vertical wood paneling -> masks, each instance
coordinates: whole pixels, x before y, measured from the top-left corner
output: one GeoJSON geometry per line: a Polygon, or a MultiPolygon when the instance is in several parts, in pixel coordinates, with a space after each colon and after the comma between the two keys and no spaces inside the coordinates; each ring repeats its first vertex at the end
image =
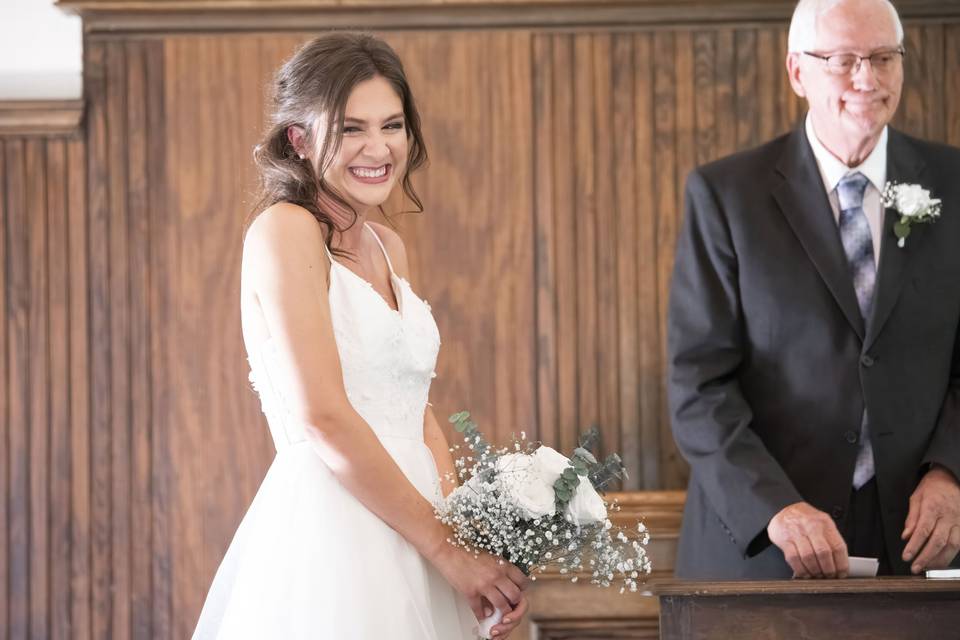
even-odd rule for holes
{"type": "Polygon", "coordinates": [[[617,299],[618,294],[617,234],[623,231],[618,226],[614,172],[616,168],[614,140],[619,137],[613,109],[612,64],[611,35],[599,34],[593,37],[592,57],[593,97],[595,159],[591,164],[594,172],[596,260],[596,299],[595,304],[597,343],[593,348],[596,355],[597,367],[597,418],[602,436],[601,441],[607,450],[620,450],[619,364],[617,299]]]}
{"type": "MultiPolygon", "coordinates": [[[[533,154],[534,172],[534,207],[536,312],[537,328],[536,356],[537,360],[537,399],[538,427],[536,436],[550,442],[558,442],[559,424],[557,312],[558,308],[558,268],[556,252],[557,235],[554,214],[557,205],[553,187],[554,156],[562,145],[555,135],[557,128],[553,110],[554,85],[552,72],[533,74],[533,112],[532,121],[534,140],[533,154]]],[[[532,38],[532,64],[534,69],[552,69],[553,41],[549,36],[537,35],[532,38]]]]}
{"type": "Polygon", "coordinates": [[[778,30],[768,29],[757,29],[756,50],[752,57],[756,60],[757,68],[757,83],[756,87],[759,121],[757,125],[760,140],[769,140],[785,128],[781,121],[783,114],[778,101],[781,91],[779,79],[784,75],[782,60],[783,57],[777,39],[778,30]]]}
{"type": "MultiPolygon", "coordinates": [[[[659,264],[659,258],[657,194],[654,179],[661,161],[656,143],[655,122],[655,96],[653,36],[649,34],[634,35],[635,47],[635,85],[634,98],[635,120],[635,178],[637,233],[637,287],[636,294],[639,318],[636,330],[639,335],[641,380],[638,399],[641,419],[634,447],[640,450],[639,459],[624,458],[633,479],[627,488],[647,488],[660,486],[660,445],[662,399],[661,352],[659,330],[660,321],[658,273],[651,265],[659,264]],[[640,469],[632,468],[631,464],[638,464],[640,469]]],[[[630,297],[629,291],[624,291],[625,296],[630,297]]]]}
{"type": "Polygon", "coordinates": [[[716,31],[716,51],[714,80],[716,96],[716,137],[717,141],[715,157],[719,158],[734,153],[738,147],[738,121],[740,117],[737,108],[737,70],[738,66],[736,40],[736,30],[726,28],[716,31]]]}
{"type": "Polygon", "coordinates": [[[613,237],[611,249],[615,254],[615,272],[607,277],[615,280],[616,285],[607,316],[617,322],[612,327],[611,355],[616,357],[616,399],[619,418],[611,425],[613,441],[608,440],[609,446],[620,451],[628,466],[628,480],[625,488],[636,487],[639,479],[640,453],[640,373],[638,328],[639,322],[637,285],[639,250],[636,212],[637,208],[634,175],[638,168],[635,164],[637,153],[635,132],[638,127],[635,105],[636,97],[635,41],[633,34],[618,34],[613,37],[611,61],[612,75],[611,99],[613,152],[612,156],[613,200],[611,208],[611,228],[605,232],[613,237]]]}
{"type": "Polygon", "coordinates": [[[693,41],[695,66],[694,70],[695,114],[695,130],[696,164],[703,164],[716,157],[718,93],[715,71],[718,56],[717,45],[717,35],[715,31],[695,32],[693,41]]]}
{"type": "Polygon", "coordinates": [[[945,32],[944,71],[942,82],[945,88],[944,113],[946,126],[945,135],[945,141],[949,144],[960,147],[960,97],[960,55],[960,25],[949,25],[944,27],[945,32]]]}
{"type": "Polygon", "coordinates": [[[4,577],[0,582],[0,634],[9,635],[10,605],[11,592],[7,589],[11,586],[9,557],[10,543],[10,526],[11,520],[8,515],[12,494],[8,489],[10,476],[9,472],[12,454],[9,403],[8,399],[10,363],[8,359],[7,339],[8,297],[7,285],[8,281],[7,258],[8,254],[7,237],[7,228],[10,212],[10,206],[7,199],[9,188],[6,181],[7,171],[7,154],[5,142],[0,138],[0,443],[2,447],[0,451],[0,497],[3,503],[0,513],[0,576],[4,577]]]}
{"type": "Polygon", "coordinates": [[[31,576],[30,518],[32,494],[30,480],[30,406],[29,389],[30,373],[29,328],[30,300],[29,225],[26,189],[25,142],[11,139],[5,144],[6,212],[6,279],[7,356],[6,365],[10,373],[7,387],[9,427],[6,469],[8,474],[8,537],[7,541],[9,598],[8,637],[12,640],[22,640],[29,637],[30,599],[33,594],[31,576]]]}
{"type": "MultiPolygon", "coordinates": [[[[678,186],[677,167],[677,85],[676,34],[668,32],[656,32],[653,37],[654,45],[654,128],[655,168],[653,191],[655,195],[656,263],[648,266],[656,273],[657,304],[657,341],[661,356],[661,362],[665,362],[665,352],[667,325],[666,310],[669,293],[669,280],[672,269],[672,251],[663,250],[672,246],[675,230],[676,202],[678,186]]],[[[668,429],[669,423],[668,409],[665,402],[661,402],[657,425],[662,435],[668,429]]],[[[664,447],[658,452],[661,475],[666,471],[668,447],[664,447]]],[[[672,438],[661,436],[663,442],[672,442],[672,438]]]]}
{"type": "Polygon", "coordinates": [[[149,177],[146,222],[150,235],[147,268],[150,280],[149,294],[144,302],[149,307],[148,320],[150,327],[148,342],[150,364],[148,368],[150,432],[150,465],[152,472],[151,511],[151,616],[152,638],[174,638],[173,622],[172,495],[174,469],[170,436],[174,420],[173,393],[170,382],[175,354],[168,346],[171,342],[160,327],[172,327],[177,312],[170,295],[170,280],[178,260],[170,217],[167,211],[166,165],[167,145],[165,111],[165,55],[163,42],[145,44],[145,84],[147,147],[147,172],[149,177]]]}
{"type": "Polygon", "coordinates": [[[490,119],[492,135],[489,139],[490,155],[487,173],[491,180],[489,192],[489,211],[513,211],[508,225],[492,218],[493,256],[492,272],[499,281],[492,284],[495,303],[495,421],[490,430],[496,442],[505,443],[514,432],[522,430],[536,431],[535,374],[535,325],[533,289],[534,285],[532,168],[532,96],[530,60],[531,46],[529,34],[495,33],[486,36],[482,47],[495,53],[486,68],[489,78],[490,119]]]}
{"type": "Polygon", "coordinates": [[[758,97],[758,89],[757,30],[741,28],[735,31],[735,101],[736,143],[738,150],[756,146],[761,140],[757,124],[759,120],[758,97]]]}
{"type": "Polygon", "coordinates": [[[126,640],[130,634],[130,492],[131,470],[130,447],[130,397],[129,254],[127,188],[128,151],[130,140],[127,119],[126,57],[123,42],[110,42],[106,50],[106,92],[107,152],[110,160],[108,190],[108,236],[105,240],[107,244],[109,269],[106,295],[109,301],[106,321],[109,327],[109,455],[111,471],[111,525],[110,529],[112,602],[111,638],[126,640]]]}
{"type": "Polygon", "coordinates": [[[944,98],[944,71],[945,59],[944,27],[940,25],[908,26],[905,31],[905,47],[907,51],[904,61],[904,86],[899,109],[894,124],[917,136],[934,140],[943,140],[945,133],[944,108],[946,102],[944,98]]]}
{"type": "Polygon", "coordinates": [[[91,632],[93,639],[113,636],[113,593],[111,589],[112,549],[112,508],[111,426],[110,411],[112,404],[110,385],[111,338],[109,289],[110,279],[110,237],[109,182],[111,167],[123,159],[109,157],[107,122],[107,45],[91,41],[85,49],[85,79],[89,96],[86,115],[88,220],[87,243],[88,255],[89,333],[91,344],[89,363],[90,395],[90,416],[91,524],[90,539],[91,561],[91,632]]]}
{"type": "Polygon", "coordinates": [[[49,633],[47,614],[49,610],[49,450],[49,413],[48,378],[49,350],[47,321],[46,216],[46,160],[43,140],[30,140],[25,143],[26,203],[29,239],[28,255],[29,263],[29,293],[28,349],[30,353],[29,374],[29,386],[27,391],[29,399],[30,515],[30,638],[46,638],[49,633]]]}
{"type": "Polygon", "coordinates": [[[69,273],[67,237],[68,229],[68,162],[65,140],[50,140],[44,145],[47,162],[46,189],[46,203],[47,249],[46,254],[48,277],[48,292],[44,303],[48,309],[49,357],[49,381],[50,463],[48,469],[50,481],[50,566],[49,637],[53,639],[71,638],[70,629],[70,475],[69,351],[69,273]]]}
{"type": "Polygon", "coordinates": [[[575,206],[574,212],[576,277],[575,281],[577,330],[578,411],[577,422],[570,427],[575,431],[597,425],[599,421],[597,294],[597,242],[596,237],[597,215],[595,184],[596,145],[598,141],[595,132],[597,115],[593,111],[594,71],[592,56],[592,36],[587,34],[574,35],[573,87],[574,109],[573,138],[577,154],[574,166],[575,206]]]}
{"type": "Polygon", "coordinates": [[[71,485],[70,498],[70,575],[71,579],[70,622],[71,637],[77,640],[88,640],[92,635],[91,564],[91,455],[89,370],[91,345],[89,339],[88,302],[87,187],[86,146],[82,140],[72,140],[66,144],[69,165],[67,183],[68,196],[69,290],[69,351],[70,481],[71,485]]]}
{"type": "MultiPolygon", "coordinates": [[[[164,242],[158,249],[157,268],[171,270],[163,280],[165,302],[178,311],[168,316],[161,349],[168,352],[170,369],[160,372],[171,398],[176,398],[164,429],[171,460],[178,460],[175,472],[170,474],[171,491],[170,535],[172,594],[171,633],[180,638],[189,635],[205,593],[201,576],[212,575],[204,546],[205,510],[213,511],[215,521],[224,522],[215,516],[236,500],[236,491],[226,487],[205,509],[202,495],[212,487],[203,470],[205,459],[217,460],[205,447],[205,429],[215,425],[206,425],[212,393],[207,375],[214,349],[201,361],[186,361],[190,353],[200,346],[199,336],[210,320],[200,316],[202,290],[188,281],[203,280],[204,261],[201,217],[212,214],[215,200],[210,193],[217,182],[217,147],[212,130],[217,113],[225,108],[214,97],[219,89],[219,67],[225,62],[217,49],[218,41],[206,38],[167,42],[164,61],[165,113],[169,114],[166,163],[170,192],[164,223],[164,242]],[[187,110],[177,107],[190,98],[201,108],[187,110]],[[188,173],[177,170],[180,165],[190,163],[196,168],[188,173]],[[206,58],[211,66],[197,68],[193,61],[206,58]]],[[[236,121],[219,124],[236,129],[236,121]]],[[[223,199],[235,197],[225,193],[223,199]]]]}
{"type": "Polygon", "coordinates": [[[576,286],[579,261],[579,240],[576,230],[576,216],[582,213],[576,205],[576,185],[574,179],[574,169],[580,157],[578,147],[569,143],[575,124],[574,44],[572,35],[554,36],[552,66],[545,72],[552,74],[554,120],[557,132],[564,132],[553,159],[554,193],[555,208],[553,217],[556,228],[557,282],[558,404],[557,408],[559,436],[556,444],[568,452],[576,443],[576,430],[581,427],[578,389],[580,382],[577,359],[579,341],[585,338],[578,333],[578,295],[576,286]]]}
{"type": "Polygon", "coordinates": [[[127,183],[129,275],[129,322],[130,338],[129,369],[130,391],[130,500],[131,557],[130,562],[130,636],[137,639],[151,639],[151,586],[152,550],[151,505],[152,481],[150,403],[150,271],[150,232],[148,210],[148,157],[152,135],[137,135],[137,132],[149,131],[147,117],[148,100],[146,95],[147,69],[146,48],[143,43],[133,42],[125,45],[127,99],[126,108],[127,140],[127,183]]]}
{"type": "Polygon", "coordinates": [[[47,320],[48,304],[47,298],[46,179],[46,160],[43,140],[30,140],[25,143],[26,204],[29,239],[28,253],[29,269],[29,313],[27,347],[30,353],[29,372],[29,386],[27,390],[29,400],[30,516],[30,638],[42,639],[48,638],[49,588],[49,462],[49,346],[47,320]]]}

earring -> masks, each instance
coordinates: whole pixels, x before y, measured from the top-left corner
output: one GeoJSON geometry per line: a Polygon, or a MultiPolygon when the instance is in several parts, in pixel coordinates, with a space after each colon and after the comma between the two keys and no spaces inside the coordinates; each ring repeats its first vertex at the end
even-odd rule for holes
{"type": "Polygon", "coordinates": [[[301,153],[302,154],[298,154],[298,156],[300,160],[304,160],[305,159],[305,155],[301,153]]]}

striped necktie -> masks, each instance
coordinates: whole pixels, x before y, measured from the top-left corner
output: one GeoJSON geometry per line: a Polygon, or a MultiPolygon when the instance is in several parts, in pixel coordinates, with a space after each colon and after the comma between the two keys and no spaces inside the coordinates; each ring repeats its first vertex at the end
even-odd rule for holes
{"type": "MultiPolygon", "coordinates": [[[[857,300],[865,326],[869,323],[873,304],[876,276],[876,264],[874,258],[874,250],[870,228],[863,207],[863,200],[868,180],[862,173],[856,172],[847,175],[838,183],[837,190],[840,211],[839,220],[839,229],[842,243],[852,277],[857,300]]],[[[874,461],[872,447],[870,447],[867,413],[864,409],[859,440],[859,447],[853,479],[854,488],[859,489],[874,476],[874,461]]]]}

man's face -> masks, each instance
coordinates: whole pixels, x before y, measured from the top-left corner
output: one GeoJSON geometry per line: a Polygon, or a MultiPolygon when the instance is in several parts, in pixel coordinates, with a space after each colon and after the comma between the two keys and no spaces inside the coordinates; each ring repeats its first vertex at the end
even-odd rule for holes
{"type": "MultiPolygon", "coordinates": [[[[894,116],[900,99],[903,81],[902,57],[895,54],[887,65],[876,65],[865,59],[856,71],[844,74],[831,73],[825,60],[800,53],[791,53],[788,62],[792,85],[798,94],[807,98],[817,134],[831,150],[857,147],[877,137],[894,116]]],[[[811,52],[824,57],[847,52],[863,56],[898,50],[899,44],[893,16],[882,0],[846,0],[818,18],[816,48],[811,52]]]]}

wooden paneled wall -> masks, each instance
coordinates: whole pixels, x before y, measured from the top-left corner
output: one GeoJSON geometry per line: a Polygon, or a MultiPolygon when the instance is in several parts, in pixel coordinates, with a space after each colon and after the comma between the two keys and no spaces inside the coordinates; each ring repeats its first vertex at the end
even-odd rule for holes
{"type": "MultiPolygon", "coordinates": [[[[237,309],[242,223],[254,199],[251,148],[262,129],[265,88],[272,70],[307,37],[294,12],[273,32],[247,13],[218,25],[215,9],[196,14],[201,31],[142,2],[65,1],[113,10],[88,20],[85,47],[86,114],[80,133],[47,135],[0,126],[0,409],[0,578],[0,638],[181,638],[189,636],[214,569],[274,453],[246,373],[237,309]]],[[[380,33],[401,53],[422,111],[432,164],[415,179],[428,211],[394,220],[408,243],[415,286],[433,306],[444,341],[433,400],[440,414],[469,407],[497,440],[519,430],[568,450],[583,427],[598,424],[608,447],[623,452],[631,474],[626,489],[682,489],[687,473],[671,442],[663,386],[666,301],[685,173],[695,165],[762,141],[791,128],[803,113],[784,76],[785,21],[771,16],[690,20],[726,3],[683,1],[648,24],[577,22],[595,13],[529,5],[519,25],[444,28],[441,18],[418,18],[413,30],[381,28],[380,33]]],[[[906,0],[908,23],[907,87],[896,124],[911,133],[960,145],[960,17],[948,5],[906,0]]],[[[542,637],[653,637],[649,604],[597,603],[577,618],[568,591],[547,580],[535,618],[542,637]]],[[[657,513],[658,567],[668,569],[680,499],[677,494],[635,493],[633,500],[657,513]]],[[[610,2],[597,15],[629,3],[610,2]]]]}
{"type": "Polygon", "coordinates": [[[88,417],[91,398],[87,375],[92,343],[88,340],[85,207],[86,161],[83,142],[79,137],[34,135],[0,138],[0,388],[0,592],[0,638],[71,638],[71,622],[89,619],[91,527],[96,499],[89,480],[92,429],[88,417]]]}

